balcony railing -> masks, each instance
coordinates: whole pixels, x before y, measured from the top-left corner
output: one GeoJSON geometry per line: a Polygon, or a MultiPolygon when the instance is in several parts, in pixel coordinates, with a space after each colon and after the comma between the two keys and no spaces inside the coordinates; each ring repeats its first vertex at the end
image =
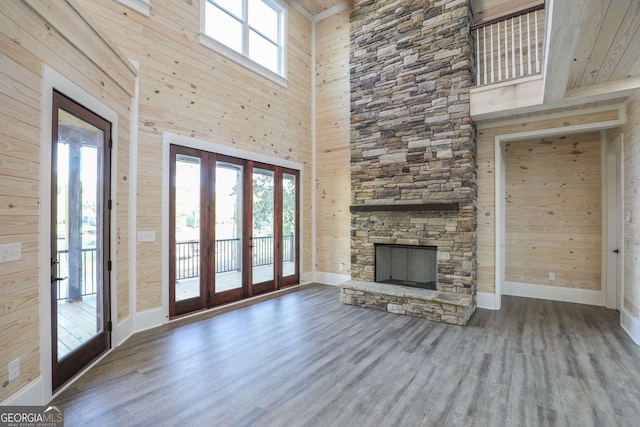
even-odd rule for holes
{"type": "MultiPolygon", "coordinates": [[[[176,256],[177,260],[176,271],[176,280],[198,277],[200,273],[199,241],[194,240],[176,243],[176,256]]],[[[241,238],[231,239],[216,240],[216,273],[239,271],[242,266],[241,238]]],[[[256,267],[274,264],[274,236],[252,238],[253,252],[252,266],[256,267]]],[[[294,234],[283,236],[283,262],[295,262],[295,243],[294,234]]]]}
{"type": "MultiPolygon", "coordinates": [[[[83,296],[96,294],[96,282],[95,278],[97,273],[96,264],[96,248],[83,248],[81,252],[81,271],[80,284],[82,297],[83,296]]],[[[67,276],[69,268],[69,251],[67,249],[58,251],[57,277],[67,276]]],[[[68,279],[66,280],[57,282],[57,300],[63,300],[68,299],[68,279]]]]}
{"type": "Polygon", "coordinates": [[[476,86],[491,84],[541,73],[543,58],[544,36],[544,4],[510,15],[475,25],[471,27],[475,48],[476,86]]]}
{"type": "MultiPolygon", "coordinates": [[[[200,273],[200,242],[195,240],[176,243],[176,280],[198,277],[200,273]]],[[[216,273],[239,271],[242,265],[241,239],[230,239],[216,240],[216,273]]],[[[82,250],[82,272],[81,283],[83,296],[96,294],[96,248],[87,248],[82,250]]],[[[251,264],[255,267],[274,264],[274,240],[273,236],[253,238],[253,260],[251,264]]],[[[295,239],[293,234],[283,236],[283,262],[295,262],[295,239]]],[[[68,250],[58,251],[58,276],[67,275],[68,267],[68,250]]],[[[68,298],[68,280],[58,282],[57,295],[57,300],[64,300],[68,298]]]]}

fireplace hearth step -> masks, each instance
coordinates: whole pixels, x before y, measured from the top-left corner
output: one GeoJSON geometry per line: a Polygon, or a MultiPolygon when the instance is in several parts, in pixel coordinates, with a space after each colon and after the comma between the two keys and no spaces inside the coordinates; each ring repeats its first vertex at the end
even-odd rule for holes
{"type": "Polygon", "coordinates": [[[342,303],[385,311],[398,314],[425,318],[430,320],[459,325],[466,325],[475,308],[475,302],[472,295],[452,293],[406,286],[372,282],[365,282],[350,280],[340,284],[340,299],[342,303]]]}

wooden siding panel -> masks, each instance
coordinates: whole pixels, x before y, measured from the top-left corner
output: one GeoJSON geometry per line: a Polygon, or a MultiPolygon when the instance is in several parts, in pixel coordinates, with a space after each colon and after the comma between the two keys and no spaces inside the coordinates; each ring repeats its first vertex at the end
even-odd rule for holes
{"type": "Polygon", "coordinates": [[[601,239],[602,233],[600,132],[565,137],[538,139],[514,142],[505,144],[506,233],[505,238],[506,267],[505,280],[512,282],[596,290],[601,289],[601,239]],[[555,273],[556,279],[552,282],[548,277],[550,272],[555,273]]]}
{"type": "Polygon", "coordinates": [[[350,115],[349,52],[349,11],[343,11],[316,23],[316,133],[317,137],[316,156],[316,271],[340,274],[349,274],[350,270],[350,156],[350,115]]]}
{"type": "MultiPolygon", "coordinates": [[[[162,258],[162,156],[163,132],[172,132],[308,165],[311,157],[310,59],[310,22],[293,9],[288,10],[288,87],[284,88],[200,44],[199,39],[199,2],[154,1],[151,17],[142,16],[107,0],[92,1],[82,0],[80,4],[118,46],[133,59],[140,62],[140,85],[138,165],[137,212],[137,229],[156,231],[156,241],[137,246],[137,311],[162,307],[162,258]]],[[[311,200],[306,196],[302,207],[304,222],[302,229],[305,233],[302,271],[310,270],[310,212],[311,200]]],[[[305,173],[302,188],[303,194],[310,194],[310,173],[305,173]]]]}

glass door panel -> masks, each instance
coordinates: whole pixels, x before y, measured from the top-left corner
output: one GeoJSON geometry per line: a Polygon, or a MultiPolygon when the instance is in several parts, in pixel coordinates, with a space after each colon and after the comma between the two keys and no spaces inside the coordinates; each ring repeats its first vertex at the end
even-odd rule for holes
{"type": "Polygon", "coordinates": [[[295,275],[297,262],[296,257],[296,227],[297,223],[296,194],[296,176],[292,174],[284,173],[282,183],[282,267],[282,276],[285,277],[295,275]]]}
{"type": "Polygon", "coordinates": [[[202,286],[200,270],[201,258],[201,199],[201,158],[178,153],[176,155],[175,174],[175,302],[201,297],[201,290],[202,286]]]}
{"type": "Polygon", "coordinates": [[[252,205],[252,284],[274,281],[274,249],[275,245],[274,240],[274,209],[275,205],[274,190],[275,185],[274,172],[269,170],[254,168],[253,171],[252,186],[253,190],[252,205]]]}
{"type": "Polygon", "coordinates": [[[102,319],[102,307],[98,302],[102,289],[101,261],[103,254],[100,249],[103,241],[103,234],[100,226],[102,222],[103,200],[102,190],[98,184],[102,169],[99,152],[104,135],[101,130],[75,117],[60,108],[58,112],[59,123],[58,128],[59,136],[57,144],[57,216],[56,220],[57,286],[58,338],[57,359],[61,360],[103,330],[102,319]]]}
{"type": "Polygon", "coordinates": [[[244,169],[242,165],[219,161],[216,164],[215,216],[215,292],[218,293],[242,288],[243,284],[243,175],[244,169]]]}

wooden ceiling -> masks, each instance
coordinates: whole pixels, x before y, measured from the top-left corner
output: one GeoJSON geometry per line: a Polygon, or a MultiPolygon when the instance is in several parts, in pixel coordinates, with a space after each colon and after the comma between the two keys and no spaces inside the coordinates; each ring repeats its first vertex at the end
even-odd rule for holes
{"type": "Polygon", "coordinates": [[[311,15],[314,16],[319,14],[335,6],[346,3],[352,5],[354,0],[291,0],[292,3],[297,3],[311,15]]]}
{"type": "Polygon", "coordinates": [[[583,98],[589,101],[594,101],[632,95],[640,88],[640,0],[573,0],[569,2],[554,2],[553,10],[547,11],[547,36],[552,42],[548,44],[548,49],[546,61],[545,102],[583,98]]]}
{"type": "Polygon", "coordinates": [[[596,85],[640,75],[640,1],[634,0],[595,0],[590,2],[589,7],[573,57],[567,89],[596,85]]]}

